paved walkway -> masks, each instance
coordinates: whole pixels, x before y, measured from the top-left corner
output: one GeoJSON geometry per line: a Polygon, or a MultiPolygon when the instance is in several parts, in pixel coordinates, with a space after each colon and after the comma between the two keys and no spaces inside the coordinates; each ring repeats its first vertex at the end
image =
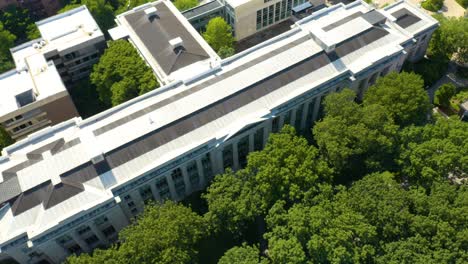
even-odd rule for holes
{"type": "MultiPolygon", "coordinates": [[[[463,16],[464,16],[465,12],[465,9],[454,0],[444,0],[444,4],[442,8],[442,14],[447,17],[452,16],[456,17],[463,16]]],[[[387,4],[391,4],[395,2],[395,0],[374,0],[374,4],[375,4],[380,7],[381,7],[387,4]]],[[[408,1],[417,6],[420,6],[421,2],[425,0],[410,0],[408,1]]],[[[422,10],[429,14],[433,14],[434,12],[429,11],[421,7],[422,10]]]]}
{"type": "Polygon", "coordinates": [[[455,75],[456,69],[456,65],[453,63],[449,63],[449,65],[446,74],[434,84],[427,90],[431,102],[433,102],[435,91],[442,85],[446,83],[452,83],[457,87],[468,87],[468,79],[464,79],[460,78],[455,75]]]}

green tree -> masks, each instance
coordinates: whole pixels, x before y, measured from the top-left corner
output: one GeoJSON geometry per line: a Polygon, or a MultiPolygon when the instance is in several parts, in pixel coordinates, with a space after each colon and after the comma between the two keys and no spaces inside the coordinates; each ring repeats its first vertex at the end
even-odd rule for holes
{"type": "Polygon", "coordinates": [[[222,47],[224,49],[233,48],[234,38],[232,35],[232,29],[230,25],[226,23],[224,19],[220,17],[215,17],[209,21],[207,25],[206,30],[203,34],[203,36],[210,46],[218,53],[222,47]]]}
{"type": "Polygon", "coordinates": [[[8,133],[3,127],[0,127],[0,152],[6,147],[14,143],[15,142],[8,133]]]}
{"type": "Polygon", "coordinates": [[[453,59],[459,63],[463,64],[468,62],[468,19],[461,17],[447,17],[440,15],[433,16],[438,20],[439,20],[440,26],[434,33],[431,39],[428,51],[429,55],[441,58],[447,60],[453,59]]]}
{"type": "Polygon", "coordinates": [[[100,100],[107,106],[114,106],[119,104],[160,86],[159,85],[152,71],[145,63],[131,44],[124,40],[118,40],[109,43],[109,46],[101,57],[98,63],[94,65],[90,78],[91,82],[95,85],[98,92],[100,100]]]}
{"type": "Polygon", "coordinates": [[[218,262],[218,264],[257,264],[261,262],[260,256],[260,252],[257,246],[249,246],[245,243],[241,246],[237,246],[232,248],[225,252],[218,262]]]}
{"type": "Polygon", "coordinates": [[[187,10],[197,6],[198,4],[198,0],[176,0],[173,2],[177,9],[181,11],[187,10]]]}
{"type": "Polygon", "coordinates": [[[400,134],[402,144],[400,148],[399,164],[401,165],[403,174],[408,178],[409,182],[418,184],[424,186],[430,186],[434,180],[443,179],[450,177],[458,178],[468,173],[468,123],[457,120],[444,119],[440,118],[435,124],[429,124],[423,127],[410,127],[403,130],[400,134]]]}
{"type": "Polygon", "coordinates": [[[207,200],[209,212],[205,215],[213,227],[217,232],[225,230],[229,231],[237,236],[241,235],[246,230],[248,226],[253,224],[256,217],[260,215],[259,206],[260,208],[260,196],[255,191],[249,174],[244,170],[240,170],[235,173],[228,169],[227,172],[221,175],[217,175],[202,197],[207,200]]]}
{"type": "Polygon", "coordinates": [[[202,217],[193,212],[191,209],[167,200],[164,204],[158,205],[150,205],[146,206],[143,215],[139,217],[136,223],[131,225],[120,232],[119,237],[122,242],[119,246],[114,246],[109,250],[96,250],[92,256],[83,254],[78,257],[70,257],[67,262],[71,264],[88,263],[165,263],[169,264],[178,263],[191,263],[196,262],[197,255],[196,246],[200,240],[208,235],[206,228],[207,224],[202,217]]]}
{"type": "Polygon", "coordinates": [[[437,105],[442,106],[446,108],[450,107],[450,99],[455,95],[456,91],[456,87],[451,83],[446,83],[439,87],[435,93],[434,102],[437,105]]]}
{"type": "Polygon", "coordinates": [[[374,171],[392,167],[395,148],[395,138],[397,134],[397,127],[394,123],[389,111],[383,106],[377,104],[361,106],[354,102],[356,94],[348,88],[339,93],[332,93],[325,98],[324,103],[325,117],[320,121],[316,123],[313,129],[314,137],[321,153],[328,161],[338,174],[340,180],[348,181],[354,177],[359,177],[365,175],[367,171],[374,171]]]}
{"type": "Polygon", "coordinates": [[[114,10],[112,6],[105,0],[74,0],[69,4],[63,7],[58,13],[62,13],[78,7],[82,5],[86,5],[102,31],[105,32],[115,25],[114,19],[114,10]]]}
{"type": "Polygon", "coordinates": [[[29,35],[33,38],[37,38],[37,34],[32,34],[30,33],[32,29],[35,25],[34,24],[34,19],[30,15],[29,10],[24,8],[18,7],[15,5],[9,5],[4,11],[0,11],[0,22],[3,23],[4,28],[16,36],[16,41],[21,42],[27,41],[29,39],[28,36],[29,35]]]}
{"type": "Polygon", "coordinates": [[[308,195],[320,193],[321,185],[330,183],[332,179],[332,171],[318,155],[318,150],[314,147],[309,145],[304,138],[296,136],[294,128],[287,126],[279,133],[271,135],[263,151],[249,153],[247,167],[234,173],[229,171],[223,175],[217,176],[204,197],[207,199],[209,211],[207,215],[216,226],[223,227],[234,233],[241,233],[250,224],[254,222],[255,218],[266,214],[270,208],[279,199],[284,200],[290,205],[308,195]]]}
{"type": "Polygon", "coordinates": [[[11,54],[9,50],[13,45],[16,38],[16,37],[7,30],[3,28],[5,27],[3,25],[0,21],[0,72],[3,72],[11,69],[15,66],[14,65],[12,61],[11,54]]]}
{"type": "Polygon", "coordinates": [[[423,2],[422,1],[421,6],[425,9],[434,12],[436,12],[442,8],[443,6],[443,0],[427,0],[423,2]]]}
{"type": "Polygon", "coordinates": [[[417,75],[413,73],[408,73],[404,72],[400,73],[393,72],[384,77],[378,79],[375,85],[371,86],[366,93],[364,97],[364,105],[378,104],[382,106],[400,126],[405,126],[413,124],[423,124],[427,121],[427,117],[430,106],[429,98],[423,87],[423,80],[417,75]]]}
{"type": "Polygon", "coordinates": [[[221,47],[218,51],[218,55],[222,58],[226,58],[231,56],[235,54],[235,49],[231,47],[229,47],[223,46],[225,47],[221,47]]]}

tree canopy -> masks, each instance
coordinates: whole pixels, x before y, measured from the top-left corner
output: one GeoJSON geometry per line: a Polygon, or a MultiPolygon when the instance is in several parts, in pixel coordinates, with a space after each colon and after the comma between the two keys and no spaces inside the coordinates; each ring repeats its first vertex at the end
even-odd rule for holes
{"type": "Polygon", "coordinates": [[[114,21],[115,17],[114,13],[114,9],[108,1],[104,0],[72,0],[69,4],[63,7],[58,13],[62,13],[83,5],[86,5],[102,31],[107,32],[115,23],[114,21]]]}
{"type": "Polygon", "coordinates": [[[0,152],[6,147],[14,143],[15,142],[4,128],[0,126],[0,152]]]}
{"type": "MultiPolygon", "coordinates": [[[[261,262],[259,249],[255,246],[249,246],[245,243],[241,246],[237,246],[230,249],[222,256],[218,262],[218,264],[257,264],[261,262]]],[[[263,263],[267,263],[265,259],[263,259],[263,263]]]]}
{"type": "Polygon", "coordinates": [[[197,6],[198,4],[198,0],[176,0],[173,2],[177,9],[181,11],[187,10],[197,6]]]}
{"type": "Polygon", "coordinates": [[[427,121],[427,117],[430,107],[429,97],[423,87],[423,80],[417,74],[404,72],[400,73],[392,72],[386,76],[378,79],[375,85],[371,86],[365,95],[364,100],[364,105],[377,104],[382,106],[386,112],[390,113],[391,118],[393,118],[398,125],[403,126],[414,124],[423,124],[427,121]]]}
{"type": "Polygon", "coordinates": [[[16,37],[7,30],[3,28],[5,27],[3,25],[0,21],[0,72],[3,72],[12,69],[14,66],[9,49],[13,46],[16,37]]]}
{"type": "Polygon", "coordinates": [[[0,12],[0,22],[3,23],[4,28],[16,36],[16,44],[37,38],[40,36],[34,21],[38,19],[30,14],[29,10],[15,5],[10,5],[0,12]]]}
{"type": "Polygon", "coordinates": [[[445,84],[444,84],[438,88],[435,94],[434,101],[435,104],[438,105],[448,108],[450,105],[450,100],[456,93],[456,88],[453,84],[449,83],[445,84]]]}
{"type": "Polygon", "coordinates": [[[154,205],[147,205],[144,212],[138,219],[136,223],[126,228],[119,233],[119,239],[123,242],[118,246],[114,246],[107,250],[95,250],[92,255],[83,254],[78,257],[74,256],[67,259],[68,264],[101,263],[123,264],[130,263],[162,263],[173,264],[192,263],[196,259],[197,253],[195,245],[203,238],[208,235],[204,218],[191,211],[191,209],[179,204],[167,200],[164,204],[154,205]],[[156,236],[154,232],[158,233],[156,236]]]}
{"type": "Polygon", "coordinates": [[[443,58],[446,60],[454,59],[458,62],[463,64],[468,62],[468,20],[464,17],[447,17],[440,15],[433,16],[438,20],[439,20],[440,26],[434,33],[431,40],[428,51],[429,55],[443,58]]]}
{"type": "Polygon", "coordinates": [[[363,175],[367,172],[374,171],[390,167],[392,166],[392,154],[396,146],[394,140],[397,134],[397,125],[395,125],[391,114],[384,106],[377,104],[365,104],[364,106],[357,104],[354,100],[356,94],[352,91],[345,88],[342,92],[330,94],[325,98],[324,103],[325,117],[320,121],[316,123],[313,129],[314,137],[321,153],[341,176],[349,179],[353,175],[363,175]]]}
{"type": "Polygon", "coordinates": [[[110,105],[114,106],[159,87],[159,85],[151,69],[146,64],[131,44],[124,40],[118,40],[109,43],[109,46],[101,57],[98,63],[94,65],[90,78],[91,82],[95,85],[98,92],[100,100],[106,105],[110,105]]]}
{"type": "Polygon", "coordinates": [[[215,17],[209,21],[206,27],[206,30],[203,34],[203,36],[210,46],[217,52],[223,51],[222,52],[223,55],[226,49],[233,48],[234,41],[234,37],[232,35],[232,28],[223,18],[219,17],[215,17]]]}

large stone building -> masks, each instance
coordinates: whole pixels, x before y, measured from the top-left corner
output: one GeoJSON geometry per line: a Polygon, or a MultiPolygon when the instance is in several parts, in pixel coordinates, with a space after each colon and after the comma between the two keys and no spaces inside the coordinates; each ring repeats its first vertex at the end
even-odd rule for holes
{"type": "MultiPolygon", "coordinates": [[[[404,60],[420,58],[433,32],[437,27],[437,21],[403,0],[378,11],[364,2],[356,1],[347,5],[339,4],[321,10],[295,23],[292,29],[227,59],[195,76],[187,75],[167,85],[85,120],[76,118],[39,132],[3,150],[0,163],[0,260],[13,259],[21,263],[58,263],[72,253],[87,252],[96,247],[107,245],[116,239],[117,232],[128,224],[132,218],[142,212],[146,201],[169,199],[180,200],[192,192],[205,187],[214,176],[229,167],[235,169],[245,166],[247,154],[251,151],[262,149],[270,133],[278,132],[284,124],[291,124],[299,131],[308,131],[320,114],[321,102],[324,96],[347,87],[361,93],[379,77],[401,69],[404,60]]],[[[149,17],[140,16],[141,24],[149,17]]],[[[170,5],[168,0],[157,1],[170,5]]]]}

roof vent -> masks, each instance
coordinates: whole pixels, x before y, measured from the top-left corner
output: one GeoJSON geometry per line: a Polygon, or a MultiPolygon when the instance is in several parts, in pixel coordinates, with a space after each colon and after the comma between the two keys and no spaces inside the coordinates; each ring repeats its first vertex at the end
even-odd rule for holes
{"type": "Polygon", "coordinates": [[[91,160],[93,164],[96,164],[104,160],[104,157],[102,153],[92,158],[91,160]]]}
{"type": "Polygon", "coordinates": [[[172,47],[174,49],[178,48],[183,46],[183,40],[179,37],[172,39],[169,41],[169,43],[172,47]]]}
{"type": "Polygon", "coordinates": [[[145,13],[148,18],[151,19],[157,15],[157,11],[156,7],[153,6],[153,7],[148,8],[144,10],[145,13]]]}

